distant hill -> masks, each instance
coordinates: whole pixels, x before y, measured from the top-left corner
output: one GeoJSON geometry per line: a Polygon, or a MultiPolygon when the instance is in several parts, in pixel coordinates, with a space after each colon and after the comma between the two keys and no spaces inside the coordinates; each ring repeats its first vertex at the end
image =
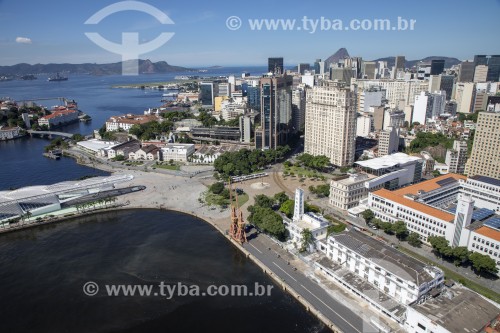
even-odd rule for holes
{"type": "MultiPolygon", "coordinates": [[[[417,60],[406,60],[405,63],[405,68],[410,68],[417,65],[420,62],[429,62],[432,60],[445,60],[445,68],[449,68],[460,63],[462,61],[456,58],[440,56],[430,56],[425,58],[417,60]]],[[[389,69],[390,68],[394,65],[395,61],[395,57],[383,57],[385,58],[380,58],[372,61],[387,61],[388,65],[389,69]]]]}
{"type": "Polygon", "coordinates": [[[341,59],[348,58],[349,56],[349,54],[346,48],[340,48],[340,49],[336,51],[333,55],[329,56],[325,61],[325,68],[329,68],[331,63],[339,63],[337,62],[341,59]]]}
{"type": "MultiPolygon", "coordinates": [[[[60,72],[78,74],[106,75],[121,74],[122,69],[122,65],[121,61],[116,63],[100,64],[85,63],[81,64],[71,64],[67,63],[63,64],[37,64],[33,65],[22,63],[10,66],[0,66],[0,75],[10,76],[34,74],[47,74],[60,72]]],[[[195,71],[194,69],[171,65],[164,61],[153,62],[149,60],[139,60],[139,73],[167,73],[172,72],[195,71]]]]}
{"type": "MultiPolygon", "coordinates": [[[[445,68],[449,68],[460,63],[462,61],[456,58],[440,56],[430,56],[425,58],[416,60],[405,60],[405,68],[410,68],[417,65],[420,62],[429,62],[432,60],[445,60],[445,68]]],[[[341,48],[334,53],[334,54],[330,56],[325,60],[325,65],[328,69],[331,63],[337,63],[341,59],[345,58],[350,57],[348,52],[346,48],[341,48]]],[[[371,61],[387,61],[389,69],[394,65],[395,61],[395,57],[385,57],[383,58],[379,58],[371,61]]]]}

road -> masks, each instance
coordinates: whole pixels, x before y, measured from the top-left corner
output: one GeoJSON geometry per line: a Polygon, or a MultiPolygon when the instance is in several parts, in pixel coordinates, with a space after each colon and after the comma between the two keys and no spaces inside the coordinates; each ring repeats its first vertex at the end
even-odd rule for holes
{"type": "Polygon", "coordinates": [[[368,323],[363,321],[361,317],[353,312],[348,308],[334,299],[320,286],[305,275],[299,269],[295,270],[292,266],[288,264],[288,260],[291,259],[291,255],[270,240],[267,236],[261,234],[256,237],[251,239],[243,246],[254,256],[258,259],[283,281],[284,281],[315,308],[319,311],[345,333],[357,333],[378,332],[378,330],[368,323]]]}

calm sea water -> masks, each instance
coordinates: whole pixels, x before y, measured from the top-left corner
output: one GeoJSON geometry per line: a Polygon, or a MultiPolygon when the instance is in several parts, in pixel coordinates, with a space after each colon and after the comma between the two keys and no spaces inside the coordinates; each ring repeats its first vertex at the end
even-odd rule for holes
{"type": "MultiPolygon", "coordinates": [[[[155,284],[159,282],[207,285],[212,284],[245,284],[252,287],[256,281],[264,285],[273,284],[257,266],[248,260],[216,231],[203,221],[180,213],[149,210],[116,212],[75,219],[55,225],[41,227],[0,236],[0,295],[1,299],[0,332],[208,332],[329,332],[318,320],[310,315],[292,298],[275,287],[270,297],[179,297],[169,300],[159,297],[125,297],[85,296],[82,291],[83,284],[90,280],[101,284],[155,284]]],[[[77,100],[81,109],[93,117],[91,124],[75,124],[61,129],[68,132],[89,134],[95,128],[99,128],[109,116],[128,112],[141,113],[146,108],[160,105],[161,92],[127,89],[109,89],[113,84],[170,80],[174,75],[145,75],[137,77],[108,76],[104,77],[73,76],[66,82],[48,82],[44,80],[0,82],[0,96],[8,96],[17,100],[46,97],[65,97],[77,100]]],[[[0,190],[31,185],[49,184],[93,174],[104,175],[101,171],[77,165],[72,159],[50,160],[42,156],[43,148],[49,141],[36,138],[26,138],[7,142],[0,142],[0,190]]],[[[250,69],[219,70],[213,75],[237,74],[250,69]]]]}
{"type": "MultiPolygon", "coordinates": [[[[17,101],[45,98],[51,98],[62,97],[76,100],[81,110],[91,116],[93,120],[89,123],[76,123],[60,128],[63,132],[89,134],[95,129],[99,129],[110,116],[128,113],[142,114],[148,107],[157,107],[161,105],[162,92],[157,90],[123,89],[110,88],[114,85],[151,82],[172,81],[176,75],[200,75],[204,76],[233,75],[240,76],[243,71],[258,75],[266,69],[261,67],[222,68],[209,70],[205,73],[197,73],[193,72],[185,73],[157,74],[133,76],[123,76],[119,75],[109,76],[70,75],[68,81],[56,82],[48,82],[42,75],[38,80],[28,81],[17,80],[0,82],[0,97],[9,97],[17,101]]],[[[65,180],[72,180],[83,176],[95,174],[104,175],[105,173],[81,166],[76,165],[72,160],[63,158],[59,161],[54,161],[42,156],[43,149],[48,143],[48,139],[32,138],[34,139],[22,139],[6,142],[0,142],[0,190],[31,185],[48,184],[65,180]]],[[[41,100],[36,103],[49,107],[62,103],[59,99],[41,100]]]]}
{"type": "Polygon", "coordinates": [[[209,225],[198,219],[180,213],[151,210],[131,210],[75,219],[59,224],[0,236],[0,293],[1,297],[0,326],[2,332],[119,332],[123,333],[136,332],[301,332],[329,332],[326,328],[291,297],[275,286],[270,296],[256,297],[176,297],[169,300],[162,297],[109,297],[101,292],[93,298],[84,294],[81,287],[88,281],[94,281],[104,289],[104,284],[158,285],[162,280],[167,284],[199,285],[202,289],[212,284],[220,285],[243,284],[253,289],[255,281],[264,286],[273,284],[267,276],[209,225]]]}

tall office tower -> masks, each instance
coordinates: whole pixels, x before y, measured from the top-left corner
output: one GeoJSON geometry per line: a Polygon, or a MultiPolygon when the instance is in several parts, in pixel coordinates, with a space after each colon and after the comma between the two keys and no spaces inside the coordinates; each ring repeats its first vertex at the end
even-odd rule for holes
{"type": "Polygon", "coordinates": [[[480,175],[500,179],[500,112],[480,112],[478,117],[472,150],[466,169],[468,176],[480,175]]]}
{"type": "Polygon", "coordinates": [[[474,101],[475,95],[475,84],[472,82],[467,82],[463,83],[459,81],[456,85],[455,99],[457,103],[457,112],[462,113],[469,113],[473,112],[474,101]]]}
{"type": "Polygon", "coordinates": [[[292,91],[292,131],[296,132],[304,130],[305,122],[305,115],[306,101],[305,97],[306,91],[304,88],[300,87],[292,91]]]}
{"type": "Polygon", "coordinates": [[[403,73],[405,70],[405,56],[396,56],[395,58],[395,62],[394,69],[392,74],[392,78],[395,79],[398,77],[397,73],[402,71],[403,73]]]}
{"type": "Polygon", "coordinates": [[[441,80],[442,75],[430,75],[429,78],[429,85],[427,91],[429,92],[438,91],[440,90],[441,80]]]}
{"type": "Polygon", "coordinates": [[[431,93],[425,92],[421,92],[420,95],[415,96],[415,100],[412,121],[412,123],[417,122],[421,124],[425,124],[427,120],[432,117],[433,97],[431,93]]]}
{"type": "Polygon", "coordinates": [[[251,142],[252,130],[252,120],[251,116],[247,115],[242,115],[244,116],[239,117],[240,138],[241,143],[242,142],[249,143],[251,142]]]}
{"type": "Polygon", "coordinates": [[[323,75],[325,70],[325,63],[320,59],[316,59],[316,61],[314,63],[314,68],[315,74],[323,75]]]}
{"type": "Polygon", "coordinates": [[[473,82],[475,66],[473,62],[465,61],[467,62],[461,62],[459,72],[458,78],[457,82],[473,82]]]}
{"type": "Polygon", "coordinates": [[[232,88],[230,87],[232,86],[231,83],[227,82],[223,83],[218,83],[218,91],[217,96],[222,96],[231,97],[232,88]]]}
{"type": "Polygon", "coordinates": [[[441,77],[440,88],[437,90],[441,90],[446,92],[446,99],[449,100],[451,99],[455,82],[455,78],[454,75],[447,75],[441,74],[440,77],[441,77]]]}
{"type": "Polygon", "coordinates": [[[404,126],[405,118],[405,114],[403,110],[395,109],[388,109],[384,111],[383,130],[384,128],[384,130],[390,127],[399,128],[404,126]]]}
{"type": "Polygon", "coordinates": [[[457,103],[454,101],[448,101],[445,106],[445,114],[448,114],[452,116],[456,116],[457,110],[457,103]]]}
{"type": "Polygon", "coordinates": [[[363,62],[362,57],[351,57],[353,58],[349,58],[350,62],[350,66],[354,73],[354,77],[359,78],[363,77],[362,76],[362,66],[363,62]]]}
{"type": "Polygon", "coordinates": [[[337,166],[348,166],[354,163],[356,132],[356,93],[350,90],[348,86],[343,83],[325,80],[318,85],[307,91],[306,100],[305,143],[304,151],[315,156],[320,155],[325,155],[330,159],[331,163],[337,166]]]}
{"type": "Polygon", "coordinates": [[[362,72],[363,78],[370,79],[376,79],[376,63],[371,61],[363,61],[362,70],[362,72]]]}
{"type": "Polygon", "coordinates": [[[420,80],[428,80],[431,74],[431,63],[427,62],[420,62],[417,67],[417,78],[420,80]]]}
{"type": "Polygon", "coordinates": [[[380,157],[398,152],[399,144],[399,129],[395,127],[389,127],[379,132],[378,151],[378,157],[380,157]]]}
{"type": "Polygon", "coordinates": [[[298,66],[298,72],[302,75],[306,74],[305,73],[305,71],[309,71],[310,69],[310,64],[306,63],[299,63],[298,66]]]}
{"type": "Polygon", "coordinates": [[[287,143],[291,124],[292,112],[291,89],[293,80],[291,76],[283,75],[278,76],[267,76],[260,79],[261,115],[261,125],[260,129],[255,131],[255,140],[257,149],[274,149],[287,143]]]}
{"type": "Polygon", "coordinates": [[[268,72],[276,74],[283,74],[284,72],[284,64],[283,57],[275,57],[271,58],[268,58],[268,72]]]}
{"type": "Polygon", "coordinates": [[[258,86],[248,86],[247,91],[247,97],[248,103],[250,107],[251,108],[255,110],[260,110],[260,87],[258,86]]]}
{"type": "Polygon", "coordinates": [[[330,80],[335,80],[341,82],[343,82],[350,86],[351,83],[351,79],[355,77],[355,71],[351,70],[353,69],[349,67],[331,67],[330,70],[330,80]]]}
{"type": "Polygon", "coordinates": [[[486,81],[495,82],[496,82],[500,81],[500,55],[491,55],[488,62],[488,69],[486,81]]]}
{"type": "Polygon", "coordinates": [[[436,118],[445,113],[446,99],[446,92],[444,91],[436,91],[432,93],[433,101],[431,116],[432,118],[436,118]]]}
{"type": "Polygon", "coordinates": [[[200,85],[200,100],[203,107],[208,108],[212,108],[214,107],[215,99],[216,94],[217,96],[216,88],[219,86],[213,82],[201,82],[200,85]]]}
{"type": "Polygon", "coordinates": [[[473,82],[479,83],[484,82],[486,82],[487,78],[488,70],[488,66],[486,65],[477,65],[475,69],[473,82]]]}
{"type": "Polygon", "coordinates": [[[449,171],[450,173],[454,173],[463,174],[465,170],[465,166],[467,161],[467,142],[463,141],[455,140],[452,149],[448,149],[446,153],[445,163],[448,165],[449,171]]]}
{"type": "Polygon", "coordinates": [[[385,90],[382,90],[380,86],[370,86],[357,94],[358,100],[357,107],[357,111],[361,113],[370,111],[370,107],[375,106],[381,106],[384,98],[385,100],[385,90]]]}
{"type": "Polygon", "coordinates": [[[486,65],[488,64],[488,60],[486,55],[475,55],[474,58],[474,67],[478,66],[479,65],[486,65]]]}
{"type": "Polygon", "coordinates": [[[363,137],[368,137],[370,133],[374,131],[373,120],[373,114],[365,112],[359,115],[358,116],[356,122],[357,123],[356,128],[356,136],[363,137]]]}
{"type": "Polygon", "coordinates": [[[445,64],[445,60],[431,60],[431,68],[430,75],[438,75],[443,73],[445,64]]]}

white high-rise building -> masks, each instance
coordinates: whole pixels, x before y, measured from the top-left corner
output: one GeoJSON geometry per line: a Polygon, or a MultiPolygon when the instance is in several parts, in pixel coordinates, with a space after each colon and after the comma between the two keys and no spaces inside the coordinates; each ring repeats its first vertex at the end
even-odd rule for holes
{"type": "Polygon", "coordinates": [[[297,188],[295,192],[294,212],[293,219],[296,220],[300,220],[304,214],[304,193],[303,189],[299,188],[297,188]]]}
{"type": "Polygon", "coordinates": [[[429,82],[426,80],[397,80],[385,79],[375,80],[357,79],[353,78],[351,81],[351,87],[357,85],[359,91],[367,89],[372,86],[380,86],[382,90],[385,90],[385,96],[388,101],[391,108],[399,106],[400,101],[404,101],[404,107],[413,103],[416,95],[418,95],[423,91],[428,91],[429,82]]]}
{"type": "Polygon", "coordinates": [[[455,95],[455,99],[457,103],[457,112],[462,113],[471,113],[473,109],[473,105],[475,94],[475,83],[471,82],[458,82],[456,85],[455,95]]]}
{"type": "Polygon", "coordinates": [[[356,131],[356,93],[340,82],[325,80],[319,85],[307,90],[306,103],[305,140],[304,152],[314,155],[323,155],[327,156],[332,164],[339,166],[348,166],[354,163],[356,131]]]}
{"type": "Polygon", "coordinates": [[[463,141],[455,140],[453,145],[453,149],[448,149],[446,153],[446,157],[445,162],[449,168],[449,172],[454,173],[463,174],[465,170],[465,166],[467,161],[467,142],[463,141]]]}
{"type": "Polygon", "coordinates": [[[432,109],[433,103],[431,94],[427,92],[421,92],[420,95],[415,96],[414,108],[413,112],[412,123],[417,122],[421,124],[425,124],[427,119],[431,117],[432,113],[432,109]]]}
{"type": "Polygon", "coordinates": [[[370,133],[374,131],[374,126],[373,115],[369,113],[363,113],[357,117],[356,136],[364,137],[368,137],[370,133]]]}

